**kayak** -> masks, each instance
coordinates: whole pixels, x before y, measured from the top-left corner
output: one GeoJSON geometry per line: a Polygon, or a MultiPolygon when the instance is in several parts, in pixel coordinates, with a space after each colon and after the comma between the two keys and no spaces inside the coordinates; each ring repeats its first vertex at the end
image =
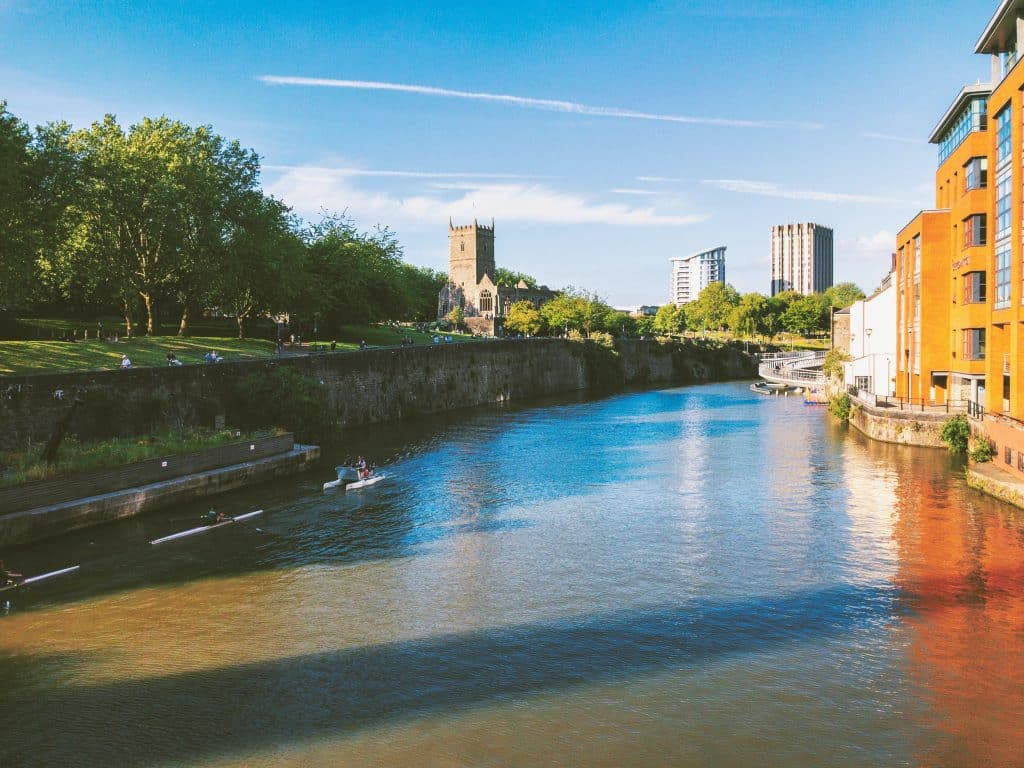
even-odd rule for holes
{"type": "Polygon", "coordinates": [[[151,546],[183,538],[189,536],[202,533],[254,517],[258,515],[262,514],[263,510],[256,511],[233,517],[222,522],[201,526],[183,531],[150,541],[151,546]]]}
{"type": "Polygon", "coordinates": [[[80,565],[76,565],[55,571],[42,574],[26,578],[22,581],[16,584],[0,587],[0,593],[7,591],[12,591],[24,586],[50,579],[56,577],[74,572],[80,569],[80,565]]]}

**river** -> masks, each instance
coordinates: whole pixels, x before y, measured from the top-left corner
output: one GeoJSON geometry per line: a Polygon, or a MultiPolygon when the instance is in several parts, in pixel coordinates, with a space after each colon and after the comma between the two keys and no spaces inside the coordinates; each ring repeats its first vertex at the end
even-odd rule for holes
{"type": "Polygon", "coordinates": [[[6,554],[8,564],[30,574],[81,562],[81,573],[31,589],[0,620],[0,700],[8,723],[0,745],[1,766],[666,766],[1021,766],[1024,760],[1024,513],[968,489],[945,452],[875,444],[794,398],[764,398],[731,383],[465,411],[442,418],[347,432],[344,445],[307,475],[225,496],[216,505],[229,514],[264,508],[258,519],[153,548],[148,540],[192,526],[204,506],[170,510],[6,554]],[[321,493],[334,463],[357,451],[385,465],[386,480],[363,491],[321,493]]]}

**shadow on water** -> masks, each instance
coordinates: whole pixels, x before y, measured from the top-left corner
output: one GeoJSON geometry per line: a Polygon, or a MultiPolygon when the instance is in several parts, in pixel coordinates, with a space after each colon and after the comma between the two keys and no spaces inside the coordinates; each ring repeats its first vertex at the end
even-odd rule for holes
{"type": "Polygon", "coordinates": [[[581,685],[627,679],[634,675],[708,664],[730,656],[764,652],[783,644],[817,641],[890,622],[895,594],[889,587],[840,586],[779,596],[735,601],[699,600],[691,604],[631,609],[561,620],[362,647],[170,675],[97,684],[60,685],[61,676],[42,684],[48,674],[33,674],[34,664],[55,665],[59,660],[0,659],[0,683],[8,711],[19,712],[17,738],[0,740],[0,764],[23,766],[80,765],[151,766],[240,754],[307,740],[342,736],[358,729],[399,719],[453,711],[581,685]]]}
{"type": "Polygon", "coordinates": [[[697,432],[709,439],[756,428],[757,421],[728,417],[729,409],[764,402],[738,391],[725,396],[712,385],[622,394],[598,399],[581,395],[461,411],[343,432],[338,442],[324,450],[324,458],[304,475],[81,532],[3,554],[21,572],[33,574],[81,563],[79,575],[38,585],[13,597],[16,609],[23,610],[146,586],[183,584],[198,578],[216,578],[296,565],[333,564],[415,556],[427,546],[464,533],[499,533],[531,524],[508,516],[509,509],[525,498],[532,504],[565,499],[645,472],[647,447],[679,440],[697,432]],[[320,491],[333,467],[357,454],[367,455],[393,477],[370,489],[353,493],[320,491]],[[255,521],[155,547],[148,541],[199,524],[200,516],[212,506],[230,515],[262,508],[266,513],[255,521]],[[701,416],[688,421],[687,412],[701,416]]]}

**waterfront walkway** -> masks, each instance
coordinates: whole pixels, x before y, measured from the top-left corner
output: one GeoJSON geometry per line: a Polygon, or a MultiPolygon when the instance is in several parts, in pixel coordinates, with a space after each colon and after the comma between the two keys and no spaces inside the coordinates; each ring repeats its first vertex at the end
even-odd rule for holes
{"type": "Polygon", "coordinates": [[[826,351],[796,351],[792,352],[771,353],[761,356],[758,373],[760,377],[771,383],[799,387],[820,387],[825,385],[825,378],[822,367],[826,351]]]}

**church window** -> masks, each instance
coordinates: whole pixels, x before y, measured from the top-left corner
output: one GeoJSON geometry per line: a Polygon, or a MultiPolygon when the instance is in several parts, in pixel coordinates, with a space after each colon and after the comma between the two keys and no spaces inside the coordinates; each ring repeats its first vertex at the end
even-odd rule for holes
{"type": "Polygon", "coordinates": [[[480,292],[479,301],[479,311],[488,313],[493,311],[493,304],[492,295],[487,289],[480,292]]]}
{"type": "Polygon", "coordinates": [[[465,244],[464,242],[460,242],[460,251],[464,252],[465,248],[465,244]]]}

